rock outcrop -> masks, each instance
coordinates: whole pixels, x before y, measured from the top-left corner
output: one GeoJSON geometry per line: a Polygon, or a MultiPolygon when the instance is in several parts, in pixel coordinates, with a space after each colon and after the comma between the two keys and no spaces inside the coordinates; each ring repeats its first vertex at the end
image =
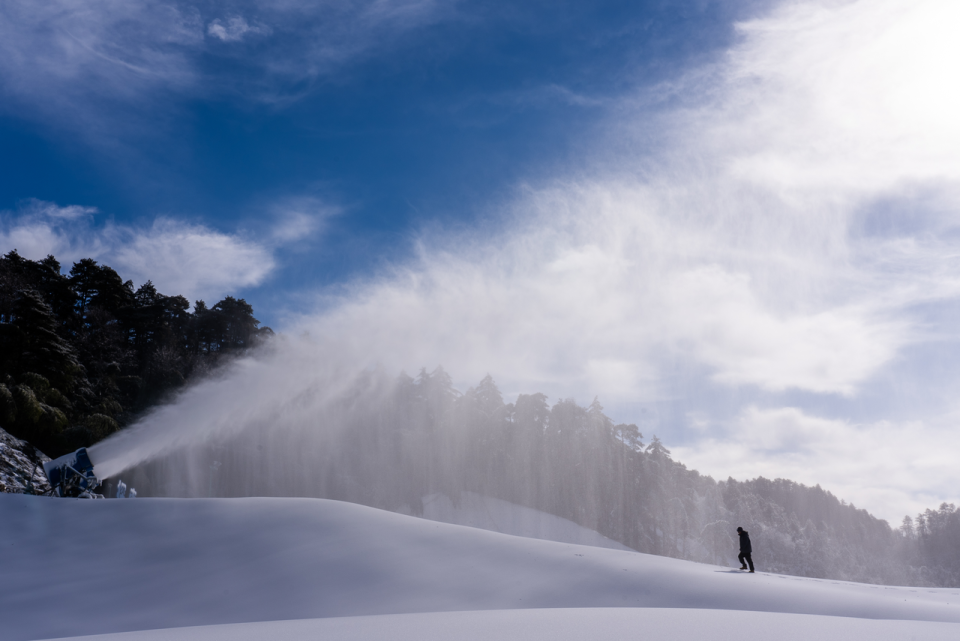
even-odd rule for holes
{"type": "Polygon", "coordinates": [[[42,465],[51,459],[27,442],[14,437],[0,427],[0,492],[24,494],[41,494],[50,490],[50,485],[43,471],[42,465]]]}

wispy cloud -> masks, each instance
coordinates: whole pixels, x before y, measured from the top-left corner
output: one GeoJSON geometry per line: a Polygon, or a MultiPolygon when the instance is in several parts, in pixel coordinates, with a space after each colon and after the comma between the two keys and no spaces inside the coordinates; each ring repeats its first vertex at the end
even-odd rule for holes
{"type": "Polygon", "coordinates": [[[960,87],[943,81],[957,73],[960,47],[952,28],[960,18],[960,7],[955,3],[933,0],[908,3],[895,0],[872,2],[831,2],[789,3],[771,16],[742,24],[744,43],[731,53],[726,79],[734,89],[727,101],[729,128],[715,130],[717,145],[731,145],[731,173],[785,189],[836,190],[869,195],[898,188],[908,181],[957,180],[960,176],[956,153],[960,127],[953,115],[960,106],[960,87]]]}
{"type": "Polygon", "coordinates": [[[115,138],[122,124],[134,127],[146,111],[153,118],[177,108],[178,99],[216,96],[226,91],[248,100],[276,102],[298,96],[317,78],[337,72],[353,61],[394,46],[403,35],[447,16],[448,6],[428,0],[369,0],[322,2],[233,2],[194,6],[174,1],[62,0],[41,3],[13,0],[0,4],[0,90],[7,113],[79,130],[95,140],[115,138]],[[243,74],[230,74],[225,64],[243,66],[243,74]]]}
{"type": "Polygon", "coordinates": [[[173,3],[100,0],[89,2],[62,0],[46,3],[21,2],[14,0],[3,4],[0,13],[0,76],[4,92],[8,97],[24,101],[35,108],[58,109],[84,95],[89,100],[98,95],[123,100],[135,100],[150,88],[185,89],[195,84],[196,75],[189,60],[203,43],[202,21],[198,12],[173,3]]]}
{"type": "Polygon", "coordinates": [[[313,239],[323,231],[329,219],[342,213],[342,210],[319,198],[302,196],[283,199],[271,206],[272,215],[270,237],[273,243],[288,246],[313,239]]]}
{"type": "Polygon", "coordinates": [[[269,27],[258,25],[251,25],[241,16],[232,16],[226,19],[216,18],[207,25],[207,34],[224,42],[238,42],[249,36],[258,35],[267,35],[271,33],[269,27]]]}
{"type": "Polygon", "coordinates": [[[597,97],[578,92],[566,86],[554,83],[550,83],[530,88],[497,95],[488,96],[483,99],[489,102],[500,104],[509,104],[521,106],[529,106],[538,108],[551,105],[561,104],[573,107],[581,107],[594,108],[606,106],[612,101],[605,96],[597,97]]]}

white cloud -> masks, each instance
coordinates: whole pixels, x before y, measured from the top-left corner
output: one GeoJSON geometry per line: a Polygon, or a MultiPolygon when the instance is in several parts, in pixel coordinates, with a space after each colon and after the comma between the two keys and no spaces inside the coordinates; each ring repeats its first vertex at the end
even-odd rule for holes
{"type": "Polygon", "coordinates": [[[114,228],[113,234],[117,239],[101,259],[123,274],[136,279],[136,284],[151,278],[160,291],[185,295],[192,302],[205,296],[212,301],[243,288],[260,284],[274,269],[275,263],[270,250],[257,243],[214,231],[207,228],[166,219],[158,219],[150,229],[136,230],[114,228]]]}
{"type": "Polygon", "coordinates": [[[165,295],[185,295],[191,302],[201,298],[215,301],[242,288],[261,284],[276,267],[271,248],[240,236],[227,234],[199,225],[161,218],[148,227],[137,227],[108,223],[102,226],[94,225],[91,216],[96,209],[74,206],[60,207],[48,202],[32,201],[20,212],[0,212],[0,248],[15,249],[24,257],[38,259],[52,253],[68,271],[72,262],[88,257],[113,267],[123,278],[132,280],[137,287],[149,280],[165,295]]]}
{"type": "Polygon", "coordinates": [[[701,426],[705,436],[693,444],[672,449],[674,456],[692,468],[721,479],[731,476],[740,480],[762,476],[769,478],[785,478],[810,485],[820,485],[837,496],[897,525],[904,515],[912,516],[943,501],[960,501],[960,469],[956,464],[955,452],[960,445],[960,436],[953,427],[956,415],[905,423],[883,422],[864,424],[812,416],[795,407],[768,409],[749,406],[728,424],[701,426]]]}
{"type": "Polygon", "coordinates": [[[255,35],[265,35],[271,32],[270,28],[260,25],[255,25],[251,26],[242,16],[231,16],[225,20],[219,19],[215,19],[208,24],[207,29],[207,34],[224,42],[238,42],[244,39],[248,34],[255,35]]]}
{"type": "MultiPolygon", "coordinates": [[[[400,368],[442,362],[470,382],[491,371],[508,387],[547,385],[553,394],[603,395],[614,400],[656,397],[664,393],[660,383],[676,358],[710,367],[714,381],[778,391],[793,388],[848,395],[886,363],[908,338],[909,323],[895,313],[900,308],[858,291],[863,273],[834,259],[823,265],[803,255],[810,247],[790,248],[786,238],[739,246],[735,235],[684,212],[657,190],[596,182],[583,186],[569,184],[531,194],[516,205],[533,218],[486,244],[459,240],[448,246],[427,240],[422,244],[420,262],[383,280],[358,284],[351,295],[321,317],[303,320],[317,333],[339,336],[358,333],[358,358],[382,359],[400,368]],[[599,365],[616,363],[616,377],[599,365]],[[823,288],[831,291],[827,301],[817,293],[823,288]]],[[[684,199],[683,206],[703,204],[684,199]]]]}
{"type": "Polygon", "coordinates": [[[676,274],[665,283],[672,306],[676,311],[672,327],[677,336],[700,361],[715,369],[714,380],[731,385],[752,384],[775,392],[795,387],[815,392],[853,394],[857,385],[892,358],[905,339],[903,323],[885,319],[860,305],[840,306],[807,313],[778,314],[765,307],[746,274],[732,274],[716,265],[676,274]]]}
{"type": "Polygon", "coordinates": [[[296,197],[282,200],[272,207],[273,217],[273,222],[270,234],[274,243],[281,244],[288,244],[310,239],[322,232],[328,219],[341,213],[341,210],[320,199],[313,197],[296,197]]]}
{"type": "Polygon", "coordinates": [[[870,194],[900,187],[907,181],[960,179],[956,148],[960,138],[960,125],[954,116],[960,108],[960,87],[948,80],[960,72],[960,43],[953,28],[960,20],[960,4],[946,0],[920,0],[908,3],[900,0],[841,2],[788,3],[768,17],[741,24],[745,42],[731,53],[726,79],[732,88],[726,106],[730,111],[723,127],[713,129],[717,144],[731,149],[730,171],[739,177],[789,189],[828,190],[870,194]]]}
{"type": "Polygon", "coordinates": [[[43,216],[54,219],[59,219],[71,221],[92,216],[98,212],[98,208],[73,205],[60,207],[52,203],[32,199],[25,202],[25,210],[31,211],[36,215],[43,216]]]}

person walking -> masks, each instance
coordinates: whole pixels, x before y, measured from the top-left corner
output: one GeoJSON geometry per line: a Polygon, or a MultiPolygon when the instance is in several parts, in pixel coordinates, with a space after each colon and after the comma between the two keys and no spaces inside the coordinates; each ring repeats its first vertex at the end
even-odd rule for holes
{"type": "Polygon", "coordinates": [[[737,532],[740,539],[740,553],[737,557],[741,563],[741,570],[747,570],[749,563],[749,572],[754,574],[754,565],[752,559],[752,547],[748,532],[741,527],[737,527],[737,532]]]}

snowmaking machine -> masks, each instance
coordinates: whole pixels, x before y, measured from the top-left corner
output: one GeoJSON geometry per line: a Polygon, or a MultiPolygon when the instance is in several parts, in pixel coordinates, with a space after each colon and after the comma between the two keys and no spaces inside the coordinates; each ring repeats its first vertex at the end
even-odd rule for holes
{"type": "Polygon", "coordinates": [[[94,472],[94,467],[85,448],[80,449],[43,464],[44,471],[49,481],[53,495],[63,497],[88,498],[104,498],[93,491],[101,484],[94,472]]]}

